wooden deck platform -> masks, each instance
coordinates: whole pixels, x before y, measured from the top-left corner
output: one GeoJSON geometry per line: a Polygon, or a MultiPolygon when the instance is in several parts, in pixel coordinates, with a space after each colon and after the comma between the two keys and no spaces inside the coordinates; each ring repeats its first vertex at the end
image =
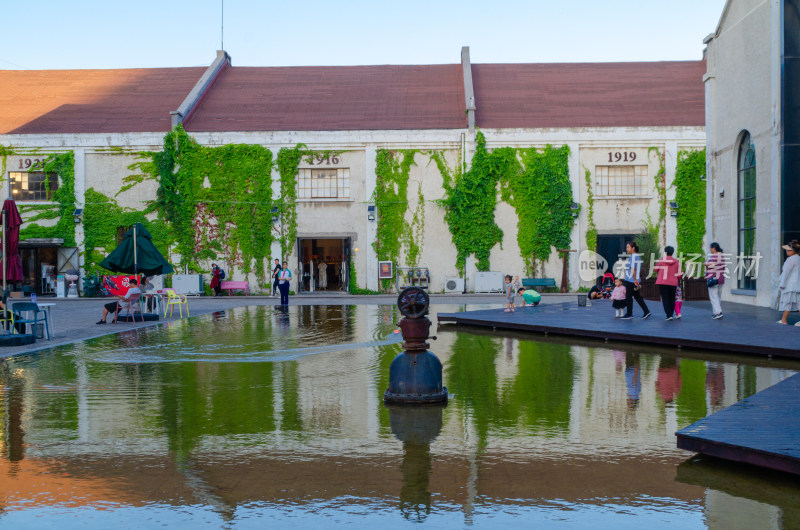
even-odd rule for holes
{"type": "Polygon", "coordinates": [[[682,449],[737,462],[741,462],[800,475],[800,380],[800,373],[687,427],[677,432],[677,446],[682,449]]]}
{"type": "Polygon", "coordinates": [[[513,313],[505,313],[503,308],[437,314],[438,323],[455,323],[459,325],[516,330],[557,335],[651,344],[765,356],[773,356],[800,359],[800,328],[793,326],[782,326],[775,323],[777,312],[754,308],[725,313],[725,318],[712,320],[708,303],[684,303],[681,320],[666,321],[660,302],[647,301],[653,315],[647,320],[641,320],[642,312],[637,305],[634,309],[635,320],[614,319],[614,311],[609,301],[593,301],[591,307],[579,307],[576,301],[519,308],[513,313]]]}

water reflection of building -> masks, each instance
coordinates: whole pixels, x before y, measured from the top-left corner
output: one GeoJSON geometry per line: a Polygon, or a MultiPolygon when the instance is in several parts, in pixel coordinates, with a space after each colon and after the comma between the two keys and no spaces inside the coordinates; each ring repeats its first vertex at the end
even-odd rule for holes
{"type": "MultiPolygon", "coordinates": [[[[445,378],[456,394],[444,414],[441,435],[420,453],[405,451],[391,434],[391,419],[380,400],[389,363],[399,350],[393,345],[336,350],[277,363],[254,362],[123,364],[99,362],[96,358],[115,345],[111,338],[74,348],[69,354],[42,356],[19,376],[29,390],[13,402],[7,378],[2,381],[3,444],[24,449],[24,460],[36,465],[45,460],[77,477],[113,479],[138,502],[171,502],[172,497],[220,504],[220,514],[246,502],[354,498],[394,509],[405,479],[427,468],[433,506],[456,506],[469,518],[479,503],[524,505],[533,499],[602,506],[609,495],[621,499],[647,498],[674,499],[685,507],[705,502],[703,489],[674,483],[674,466],[688,456],[675,448],[673,432],[679,427],[738,400],[741,393],[759,391],[791,372],[631,350],[615,357],[609,349],[514,338],[512,343],[492,334],[439,332],[433,348],[445,363],[445,378]],[[631,407],[627,370],[637,373],[638,406],[631,407]],[[145,479],[169,486],[161,489],[144,485],[145,479]],[[403,458],[412,458],[404,472],[403,458]]],[[[300,320],[311,332],[278,338],[268,310],[235,311],[220,330],[205,330],[214,338],[223,329],[234,330],[240,343],[287,352],[291,348],[329,347],[331,334],[359,345],[391,332],[390,309],[370,305],[323,313],[289,308],[293,331],[300,320]],[[345,315],[354,323],[350,331],[330,330],[323,323],[345,315]]],[[[188,324],[184,331],[199,341],[205,328],[188,324]]],[[[229,348],[224,335],[215,339],[222,349],[229,348]]],[[[178,339],[173,328],[162,335],[178,339]]]]}

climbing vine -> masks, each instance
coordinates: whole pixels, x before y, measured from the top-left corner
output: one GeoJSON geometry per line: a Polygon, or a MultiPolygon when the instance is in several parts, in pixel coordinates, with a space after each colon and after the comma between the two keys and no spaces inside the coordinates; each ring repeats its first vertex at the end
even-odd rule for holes
{"type": "Polygon", "coordinates": [[[280,148],[277,157],[281,195],[277,204],[280,227],[278,238],[281,248],[282,260],[287,260],[296,239],[297,227],[297,186],[300,162],[307,151],[305,144],[298,144],[293,148],[280,148]]]}
{"type": "MultiPolygon", "coordinates": [[[[408,208],[408,184],[410,168],[415,162],[416,150],[406,150],[394,151],[379,149],[376,155],[376,184],[373,199],[377,207],[377,232],[373,247],[379,260],[387,260],[399,265],[403,246],[406,250],[406,263],[411,266],[419,259],[421,240],[417,241],[412,226],[406,219],[406,212],[408,208]]],[[[383,283],[386,288],[392,280],[384,280],[383,283]]]]}
{"type": "Polygon", "coordinates": [[[148,215],[154,211],[154,205],[141,210],[120,207],[115,201],[90,187],[85,193],[85,205],[83,221],[85,238],[84,243],[84,266],[88,274],[96,273],[107,274],[106,270],[99,267],[99,263],[117,246],[120,229],[125,230],[137,223],[141,223],[148,230],[157,249],[169,260],[169,249],[173,241],[170,228],[163,220],[149,220],[148,215]]]}
{"type": "Polygon", "coordinates": [[[218,253],[224,254],[229,266],[239,265],[245,273],[254,272],[260,284],[267,285],[265,262],[269,257],[272,238],[272,202],[271,175],[273,160],[271,151],[259,145],[226,145],[219,147],[202,147],[179,126],[165,136],[163,152],[153,154],[154,170],[158,172],[160,185],[157,193],[156,208],[162,218],[170,224],[182,264],[192,270],[200,270],[199,259],[218,258],[218,253]]]}
{"type": "Polygon", "coordinates": [[[658,217],[654,224],[657,228],[658,232],[661,236],[662,246],[666,245],[666,207],[667,209],[666,185],[665,154],[656,147],[650,147],[648,151],[648,156],[654,152],[660,167],[654,177],[654,182],[656,187],[658,199],[658,217]]]}
{"type": "Polygon", "coordinates": [[[407,249],[406,256],[406,264],[411,267],[415,267],[419,265],[419,260],[422,250],[422,244],[424,236],[425,216],[425,198],[422,189],[421,183],[418,183],[417,196],[417,205],[413,213],[412,219],[405,234],[404,243],[407,249]]]}
{"type": "Polygon", "coordinates": [[[527,274],[533,274],[538,264],[542,265],[548,260],[553,248],[569,248],[574,219],[570,208],[572,204],[572,192],[568,168],[569,146],[522,149],[504,147],[488,152],[483,132],[478,132],[471,169],[450,170],[441,153],[430,154],[442,174],[445,197],[437,202],[446,209],[445,218],[451,232],[457,251],[456,267],[463,272],[466,258],[473,253],[476,257],[478,270],[488,270],[490,253],[495,244],[502,242],[503,233],[494,221],[498,183],[503,199],[515,208],[518,219],[517,241],[527,274]]]}
{"type": "Polygon", "coordinates": [[[594,218],[594,200],[591,171],[585,167],[585,179],[587,191],[587,212],[588,224],[586,232],[586,241],[587,249],[593,251],[597,251],[597,239],[598,233],[594,218]]]}
{"type": "Polygon", "coordinates": [[[349,281],[348,290],[350,294],[357,295],[377,295],[382,293],[374,291],[367,288],[362,288],[358,287],[356,270],[355,268],[355,264],[352,257],[350,261],[349,277],[349,281]]]}
{"type": "MultiPolygon", "coordinates": [[[[74,186],[74,154],[71,150],[63,153],[50,154],[39,167],[27,171],[44,171],[47,181],[51,178],[60,178],[59,186],[51,198],[53,204],[21,206],[21,213],[36,211],[33,216],[26,220],[26,226],[20,230],[20,239],[39,238],[60,238],[64,240],[64,247],[76,247],[75,234],[75,225],[73,217],[76,202],[74,186]],[[37,221],[47,220],[58,219],[54,226],[40,226],[37,221]]],[[[48,181],[44,187],[49,188],[48,181]]],[[[5,169],[5,154],[3,165],[5,169]]]]}
{"type": "MultiPolygon", "coordinates": [[[[548,145],[543,149],[529,148],[521,151],[523,166],[523,171],[507,170],[503,172],[507,179],[504,197],[516,210],[518,218],[517,242],[528,274],[534,274],[538,265],[542,266],[548,260],[553,249],[562,249],[569,248],[571,241],[571,231],[574,224],[574,218],[570,208],[572,204],[572,190],[568,171],[569,147],[565,145],[559,148],[548,145]]],[[[496,164],[511,168],[516,159],[511,152],[505,154],[501,148],[492,154],[499,157],[496,164]]]]}
{"type": "Polygon", "coordinates": [[[487,150],[485,138],[482,132],[478,132],[472,166],[469,170],[459,169],[455,171],[450,171],[441,155],[433,157],[443,177],[444,197],[436,202],[445,208],[445,220],[453,237],[453,241],[457,252],[456,266],[463,274],[467,257],[474,254],[477,259],[477,267],[479,271],[487,271],[490,267],[489,259],[491,250],[495,245],[502,242],[503,233],[495,221],[495,210],[497,202],[497,187],[500,177],[499,169],[491,155],[487,150]]]}
{"type": "Polygon", "coordinates": [[[701,150],[679,151],[675,178],[672,187],[676,189],[675,200],[679,208],[676,220],[677,228],[677,250],[684,254],[702,254],[704,249],[703,240],[705,234],[706,204],[706,183],[703,179],[706,171],[706,149],[701,150]]]}

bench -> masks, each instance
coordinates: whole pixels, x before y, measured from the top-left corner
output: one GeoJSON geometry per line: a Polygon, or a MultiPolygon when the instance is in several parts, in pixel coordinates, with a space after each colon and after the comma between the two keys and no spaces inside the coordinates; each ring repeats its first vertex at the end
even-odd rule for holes
{"type": "Polygon", "coordinates": [[[242,290],[245,292],[245,296],[249,294],[249,287],[247,281],[222,281],[220,286],[221,290],[227,290],[230,297],[232,290],[242,290]]]}
{"type": "Polygon", "coordinates": [[[522,278],[522,286],[527,288],[528,287],[556,287],[556,283],[555,279],[551,278],[522,278]]]}

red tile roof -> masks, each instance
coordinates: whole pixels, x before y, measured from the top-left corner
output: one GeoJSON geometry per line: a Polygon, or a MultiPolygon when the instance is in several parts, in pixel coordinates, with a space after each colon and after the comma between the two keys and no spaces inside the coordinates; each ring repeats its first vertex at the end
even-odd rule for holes
{"type": "MultiPolygon", "coordinates": [[[[184,125],[188,131],[385,130],[458,129],[467,127],[461,65],[410,66],[238,67],[224,69],[184,125]]],[[[701,126],[705,125],[703,75],[706,69],[704,61],[686,62],[555,64],[473,64],[477,126],[484,128],[528,128],[644,126],[701,126]]],[[[0,71],[0,133],[36,134],[134,132],[166,132],[171,127],[170,111],[176,110],[206,68],[96,70],[0,71]]]]}
{"type": "Polygon", "coordinates": [[[476,123],[478,127],[487,128],[611,127],[616,126],[705,126],[705,121],[703,76],[707,69],[704,61],[686,62],[517,64],[473,64],[473,84],[476,96],[476,123]]]}
{"type": "Polygon", "coordinates": [[[140,132],[167,132],[171,127],[170,111],[176,110],[206,69],[205,67],[188,68],[89,70],[0,71],[0,134],[18,133],[27,134],[140,132]]]}
{"type": "Polygon", "coordinates": [[[384,66],[272,67],[237,67],[223,70],[211,90],[184,125],[190,131],[377,130],[450,129],[466,127],[464,91],[460,65],[384,66]]]}

